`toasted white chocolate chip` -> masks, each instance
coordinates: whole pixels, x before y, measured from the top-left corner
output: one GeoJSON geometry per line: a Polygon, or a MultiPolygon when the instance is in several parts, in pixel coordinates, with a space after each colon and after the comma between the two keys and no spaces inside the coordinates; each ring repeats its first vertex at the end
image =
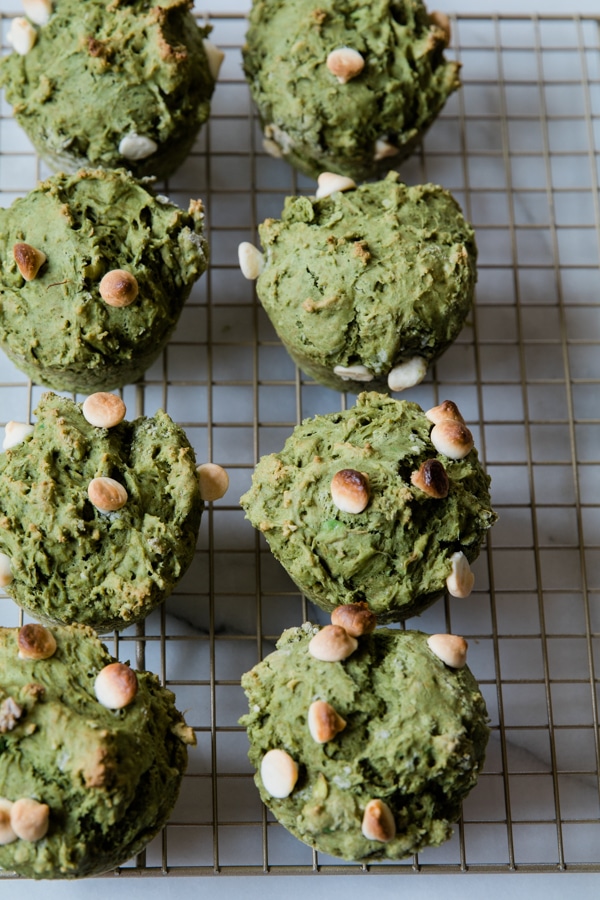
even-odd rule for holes
{"type": "Polygon", "coordinates": [[[138,683],[136,674],[129,666],[119,662],[114,662],[104,667],[98,674],[95,680],[94,689],[97,700],[103,706],[109,709],[121,709],[133,702],[138,690],[138,683]]]}
{"type": "Polygon", "coordinates": [[[467,558],[461,551],[453,553],[450,559],[452,567],[450,575],[446,578],[446,584],[448,592],[453,596],[459,598],[464,598],[470,595],[474,584],[474,575],[470,568],[467,558]]]}
{"type": "Polygon", "coordinates": [[[363,365],[347,366],[334,366],[333,373],[345,381],[353,380],[363,382],[368,382],[373,380],[374,376],[373,372],[363,365]]]}
{"type": "Polygon", "coordinates": [[[376,140],[374,148],[374,161],[377,162],[384,159],[396,156],[399,152],[399,148],[384,139],[381,138],[376,140]]]}
{"type": "Polygon", "coordinates": [[[366,805],[363,816],[361,829],[363,834],[367,839],[385,843],[393,839],[396,833],[396,827],[393,814],[388,805],[383,801],[379,799],[370,800],[366,805]]]}
{"type": "Polygon", "coordinates": [[[37,34],[36,30],[30,22],[24,17],[15,17],[12,22],[7,34],[7,41],[19,55],[25,55],[31,50],[35,43],[37,38],[37,34]]]}
{"type": "Polygon", "coordinates": [[[23,626],[18,630],[17,635],[18,657],[22,659],[42,660],[47,659],[54,655],[57,649],[57,643],[51,631],[43,625],[31,623],[23,626]]]}
{"type": "Polygon", "coordinates": [[[6,845],[17,840],[17,836],[10,823],[10,814],[13,803],[5,798],[0,797],[0,846],[6,845]]]}
{"type": "Polygon", "coordinates": [[[388,374],[387,380],[389,389],[396,392],[401,391],[419,384],[425,376],[427,371],[427,361],[422,357],[414,357],[394,367],[388,374]]]}
{"type": "Polygon", "coordinates": [[[330,486],[331,495],[334,505],[343,512],[357,514],[363,511],[368,504],[370,497],[370,490],[369,479],[365,474],[352,469],[344,469],[339,471],[333,476],[330,486]]]}
{"type": "Polygon", "coordinates": [[[238,248],[238,255],[239,265],[243,275],[249,280],[256,280],[264,269],[264,256],[251,242],[241,242],[238,248]]]}
{"type": "Polygon", "coordinates": [[[360,602],[337,606],[332,612],[331,619],[333,625],[337,625],[345,629],[347,633],[355,638],[370,633],[375,629],[377,622],[375,614],[370,610],[365,602],[360,602]]]}
{"type": "Polygon", "coordinates": [[[464,420],[456,404],[450,400],[445,400],[438,405],[430,409],[425,412],[426,417],[435,424],[437,424],[444,420],[450,420],[462,423],[464,424],[464,420]]]}
{"type": "Polygon", "coordinates": [[[218,465],[213,463],[203,463],[197,467],[196,471],[199,481],[201,498],[206,502],[211,502],[219,499],[223,497],[228,489],[229,485],[229,477],[225,469],[218,465]]]}
{"type": "Polygon", "coordinates": [[[316,700],[309,707],[307,720],[310,733],[315,742],[322,744],[331,740],[346,727],[346,722],[329,703],[321,700],[316,700]]]}
{"type": "Polygon", "coordinates": [[[468,645],[466,640],[462,637],[457,635],[440,633],[428,636],[427,643],[432,652],[446,665],[453,668],[462,668],[466,665],[466,661],[468,645]]]}
{"type": "Polygon", "coordinates": [[[36,24],[42,26],[48,22],[52,13],[53,6],[51,0],[22,0],[23,9],[27,17],[36,24]]]}
{"type": "Polygon", "coordinates": [[[11,566],[11,558],[6,554],[0,552],[0,587],[7,587],[14,579],[14,578],[11,566]]]}
{"type": "Polygon", "coordinates": [[[351,655],[358,647],[358,641],[346,632],[340,625],[327,625],[320,629],[309,642],[308,649],[309,654],[319,660],[327,662],[342,661],[351,655]]]}
{"type": "Polygon", "coordinates": [[[449,45],[451,40],[451,30],[450,17],[445,13],[437,10],[431,12],[429,16],[429,23],[440,31],[443,32],[446,45],[449,45]]]}
{"type": "Polygon", "coordinates": [[[5,427],[5,432],[2,446],[5,451],[23,442],[34,430],[34,426],[27,423],[8,421],[5,427]]]}
{"type": "Polygon", "coordinates": [[[436,499],[443,499],[448,495],[449,489],[449,479],[445,469],[440,460],[436,459],[429,459],[424,461],[418,470],[414,471],[411,475],[411,483],[428,495],[436,499]]]}
{"type": "Polygon", "coordinates": [[[144,159],[155,153],[158,148],[157,143],[149,137],[143,136],[136,133],[130,133],[121,139],[118,149],[120,155],[129,160],[136,161],[144,159]]]}
{"type": "Polygon", "coordinates": [[[344,192],[356,188],[356,184],[353,179],[336,173],[324,172],[318,176],[318,188],[315,195],[319,199],[329,196],[335,192],[344,192]]]}
{"type": "Polygon", "coordinates": [[[203,44],[210,73],[214,81],[217,81],[222,63],[225,57],[225,53],[213,43],[208,40],[203,40],[203,44]]]}
{"type": "Polygon", "coordinates": [[[431,441],[438,452],[443,454],[449,458],[457,460],[465,457],[473,449],[474,443],[473,437],[470,431],[465,424],[447,419],[440,422],[433,427],[430,436],[431,441]]]}
{"type": "Polygon", "coordinates": [[[262,142],[263,148],[271,157],[278,159],[282,159],[284,155],[279,145],[273,140],[269,138],[265,137],[262,142]]]}
{"type": "Polygon", "coordinates": [[[361,54],[357,51],[348,47],[341,47],[329,53],[326,62],[327,67],[332,74],[336,77],[339,83],[344,84],[357,76],[364,69],[365,61],[361,54]]]}
{"type": "Polygon", "coordinates": [[[113,307],[126,307],[132,304],[138,296],[139,289],[137,280],[133,274],[126,270],[120,269],[115,269],[106,273],[101,280],[99,286],[99,291],[104,302],[113,307]]]}
{"type": "Polygon", "coordinates": [[[110,512],[115,511],[123,507],[129,498],[126,489],[116,480],[105,476],[101,476],[93,479],[88,486],[88,496],[91,503],[98,509],[103,512],[110,512]]]}
{"type": "Polygon", "coordinates": [[[87,397],[82,406],[82,413],[87,422],[95,427],[108,428],[114,427],[122,422],[126,414],[126,407],[124,401],[118,396],[109,392],[97,392],[87,397]]]}
{"type": "Polygon", "coordinates": [[[10,824],[17,837],[26,841],[35,842],[41,839],[47,834],[49,823],[49,808],[47,804],[40,803],[32,798],[20,798],[14,802],[10,811],[10,824]]]}
{"type": "Polygon", "coordinates": [[[270,796],[279,799],[283,799],[289,796],[293,790],[298,778],[298,765],[286,751],[279,749],[274,749],[267,752],[261,761],[260,773],[264,788],[270,796]]]}
{"type": "Polygon", "coordinates": [[[41,251],[29,244],[24,242],[16,242],[13,247],[13,255],[18,268],[23,278],[28,282],[33,280],[37,275],[41,267],[47,259],[46,255],[41,251]]]}

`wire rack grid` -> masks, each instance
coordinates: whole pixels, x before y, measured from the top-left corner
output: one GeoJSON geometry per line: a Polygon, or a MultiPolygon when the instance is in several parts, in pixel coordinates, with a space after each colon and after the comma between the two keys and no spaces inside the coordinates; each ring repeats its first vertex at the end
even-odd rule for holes
{"type": "MultiPolygon", "coordinates": [[[[472,320],[424,382],[405,394],[426,408],[447,397],[456,400],[471,428],[492,481],[493,502],[501,517],[475,567],[477,588],[468,600],[445,598],[406,627],[463,633],[469,640],[469,663],[484,690],[493,732],[485,768],[449,843],[396,864],[371,864],[366,873],[417,873],[600,871],[598,680],[600,645],[600,210],[597,187],[600,146],[600,18],[500,16],[454,16],[452,52],[462,63],[463,89],[452,97],[421,148],[400,170],[406,182],[436,181],[452,191],[476,229],[480,253],[477,301],[472,320]]],[[[226,53],[210,119],[187,162],[161,189],[184,207],[193,195],[206,202],[212,265],[192,295],[168,349],[140,383],[123,389],[130,417],[164,408],[187,430],[199,460],[212,460],[228,467],[232,486],[226,497],[205,510],[195,562],[172,597],[142,625],[106,638],[112,653],[155,671],[175,694],[198,738],[172,819],[144,853],[116,872],[122,876],[288,873],[365,874],[365,867],[317,854],[289,835],[261,805],[246,755],[247,741],[237,720],[246,710],[239,677],[266,653],[284,628],[323,616],[301,597],[237,505],[260,455],[279,449],[299,419],[352,404],[352,400],[306,380],[293,366],[237,266],[237,243],[256,239],[257,222],[280,213],[286,194],[314,191],[314,184],[266,154],[240,65],[248,1],[222,0],[217,11],[197,10],[214,28],[212,38],[226,53]]],[[[47,174],[4,102],[0,109],[0,204],[6,206],[47,174]]],[[[0,419],[30,420],[41,392],[3,357],[0,361],[0,419]]],[[[20,625],[24,618],[9,598],[0,598],[0,624],[20,625]]],[[[14,0],[0,0],[3,45],[14,7],[14,0]]]]}

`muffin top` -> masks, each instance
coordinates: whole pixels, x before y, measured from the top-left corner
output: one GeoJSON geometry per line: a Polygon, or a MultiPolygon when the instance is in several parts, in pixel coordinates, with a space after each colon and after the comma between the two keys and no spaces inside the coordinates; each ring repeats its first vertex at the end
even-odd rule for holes
{"type": "Polygon", "coordinates": [[[345,633],[349,646],[340,653],[329,653],[339,640],[340,626],[315,627],[308,623],[284,632],[276,650],[241,678],[248,699],[249,713],[240,720],[247,729],[250,742],[249,758],[257,770],[255,780],[262,798],[280,822],[296,836],[320,851],[347,859],[365,861],[403,858],[429,844],[437,845],[450,836],[450,824],[458,817],[460,800],[474,785],[483,762],[488,733],[486,708],[480,690],[463,657],[450,667],[436,653],[440,644],[465,641],[450,635],[428,637],[420,632],[380,630],[354,638],[345,633]],[[380,834],[370,828],[368,820],[373,811],[381,826],[380,834]]]}

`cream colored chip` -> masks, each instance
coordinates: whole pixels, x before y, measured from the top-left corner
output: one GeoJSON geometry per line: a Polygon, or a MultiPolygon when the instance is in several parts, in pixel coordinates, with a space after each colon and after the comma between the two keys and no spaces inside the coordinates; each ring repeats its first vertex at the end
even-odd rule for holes
{"type": "Polygon", "coordinates": [[[137,297],[139,292],[139,288],[137,280],[133,274],[126,270],[120,269],[115,269],[106,273],[101,280],[99,286],[100,295],[107,305],[120,308],[129,306],[134,302],[137,297]]]}
{"type": "Polygon", "coordinates": [[[368,476],[353,469],[342,469],[333,476],[330,487],[331,496],[335,506],[343,512],[354,514],[358,514],[364,510],[369,503],[370,495],[370,486],[368,476]]]}
{"type": "Polygon", "coordinates": [[[203,43],[204,48],[210,73],[214,81],[217,81],[223,61],[225,57],[225,53],[218,47],[210,41],[205,39],[203,43]]]}
{"type": "Polygon", "coordinates": [[[136,673],[127,665],[116,662],[104,667],[98,674],[95,680],[94,689],[97,700],[103,706],[109,709],[121,709],[132,703],[138,693],[138,683],[136,673]]]}
{"type": "Polygon", "coordinates": [[[130,133],[122,138],[119,144],[118,149],[119,154],[125,158],[132,161],[137,161],[145,159],[155,153],[158,148],[158,144],[150,138],[136,133],[130,133]]]}
{"type": "Polygon", "coordinates": [[[449,45],[451,40],[451,25],[449,16],[445,13],[437,10],[431,12],[429,16],[429,23],[444,34],[445,45],[449,45]]]}
{"type": "Polygon", "coordinates": [[[471,594],[474,584],[474,575],[470,568],[467,558],[461,550],[453,554],[450,558],[452,568],[450,574],[446,580],[446,586],[449,593],[453,596],[459,598],[465,598],[471,594]]]}
{"type": "Polygon", "coordinates": [[[96,508],[102,512],[110,512],[117,511],[125,505],[128,499],[128,495],[126,489],[116,480],[105,476],[102,476],[92,479],[88,486],[88,497],[90,501],[96,508]]]}
{"type": "Polygon", "coordinates": [[[15,17],[12,21],[9,29],[7,33],[7,41],[19,55],[25,56],[31,50],[35,43],[37,38],[37,34],[36,30],[30,22],[24,17],[15,17]]]}
{"type": "Polygon", "coordinates": [[[225,469],[218,465],[213,463],[203,463],[197,467],[196,471],[199,481],[201,499],[206,502],[212,502],[223,497],[227,491],[229,486],[229,477],[225,469]]]}
{"type": "Polygon", "coordinates": [[[411,473],[411,481],[417,488],[433,498],[440,500],[448,496],[450,484],[448,476],[444,467],[440,460],[434,458],[424,461],[418,470],[411,473]]]}
{"type": "Polygon", "coordinates": [[[458,669],[464,667],[466,663],[468,645],[466,640],[462,637],[457,635],[442,633],[429,635],[427,643],[432,652],[445,664],[450,667],[458,669]]]}
{"type": "Polygon", "coordinates": [[[356,188],[356,184],[354,180],[348,177],[336,173],[324,172],[318,176],[318,187],[316,193],[316,198],[319,199],[329,196],[335,192],[344,192],[356,188]]]}
{"type": "Polygon", "coordinates": [[[254,245],[249,242],[243,242],[239,244],[238,253],[239,266],[244,277],[249,280],[256,280],[262,272],[264,268],[264,255],[254,245]]]}
{"type": "Polygon", "coordinates": [[[375,377],[373,372],[363,365],[345,366],[338,365],[333,368],[333,373],[345,381],[356,380],[354,381],[367,382],[372,381],[375,377]]]}
{"type": "Polygon", "coordinates": [[[333,706],[326,702],[321,700],[316,700],[310,706],[308,712],[307,720],[310,733],[315,742],[322,744],[326,743],[333,739],[336,735],[345,729],[347,723],[337,712],[333,706]]]}
{"type": "Polygon", "coordinates": [[[0,587],[6,587],[15,579],[12,571],[11,560],[7,554],[0,552],[0,587]]]}
{"type": "Polygon", "coordinates": [[[262,141],[263,149],[273,158],[278,159],[282,159],[284,156],[283,152],[280,146],[273,140],[271,138],[265,137],[262,141]]]}
{"type": "Polygon", "coordinates": [[[22,659],[40,660],[47,659],[53,656],[57,649],[57,644],[53,634],[48,628],[40,624],[31,623],[23,626],[18,630],[17,635],[18,656],[22,659]]]}
{"type": "Polygon", "coordinates": [[[377,623],[376,615],[369,609],[367,604],[363,602],[359,602],[337,606],[331,613],[331,620],[333,625],[337,625],[345,629],[348,634],[356,638],[373,632],[377,623]]]}
{"type": "Polygon", "coordinates": [[[118,396],[109,392],[97,392],[88,396],[82,405],[82,413],[87,422],[95,427],[106,428],[110,428],[119,424],[124,420],[126,413],[126,407],[124,401],[118,396]]]}
{"type": "Polygon", "coordinates": [[[336,625],[327,625],[320,629],[311,640],[308,645],[308,652],[315,658],[321,661],[330,662],[342,661],[354,653],[358,646],[358,641],[346,632],[343,627],[336,625]]]}
{"type": "Polygon", "coordinates": [[[29,244],[24,242],[16,242],[13,247],[13,257],[22,276],[28,282],[34,280],[38,273],[42,265],[46,262],[47,258],[43,252],[29,244]]]}
{"type": "Polygon", "coordinates": [[[456,404],[450,400],[445,400],[438,405],[429,409],[425,413],[426,417],[436,425],[445,420],[450,420],[462,423],[464,424],[464,420],[456,404]]]}
{"type": "Polygon", "coordinates": [[[13,804],[12,802],[5,798],[0,797],[0,846],[9,844],[17,840],[17,836],[12,827],[10,821],[10,815],[13,804]]]}
{"type": "Polygon", "coordinates": [[[329,53],[326,62],[327,67],[333,76],[335,76],[340,84],[345,84],[360,74],[365,67],[365,61],[362,55],[357,51],[348,47],[341,47],[329,53]]]}
{"type": "Polygon", "coordinates": [[[284,799],[291,794],[296,784],[299,772],[297,763],[293,759],[286,751],[279,749],[272,749],[266,753],[261,762],[260,773],[264,788],[269,795],[278,799],[284,799]]]}
{"type": "Polygon", "coordinates": [[[462,423],[446,419],[433,426],[430,436],[431,441],[437,451],[450,459],[458,460],[467,456],[474,446],[473,436],[467,426],[462,423]]]}
{"type": "Polygon", "coordinates": [[[375,162],[381,161],[385,159],[397,156],[399,152],[399,148],[383,138],[379,138],[375,143],[374,148],[374,156],[373,158],[375,162]]]}
{"type": "Polygon", "coordinates": [[[367,839],[376,841],[386,843],[393,839],[396,833],[396,826],[394,817],[392,812],[388,805],[383,801],[379,799],[373,799],[366,805],[363,816],[361,829],[363,834],[367,839]]]}
{"type": "Polygon", "coordinates": [[[36,24],[42,26],[46,24],[49,20],[53,10],[53,6],[51,0],[22,0],[23,9],[27,17],[36,24]]]}
{"type": "Polygon", "coordinates": [[[22,443],[28,436],[32,434],[34,430],[34,426],[27,423],[23,423],[14,421],[8,421],[5,427],[4,437],[2,446],[4,451],[22,443]]]}
{"type": "Polygon", "coordinates": [[[47,833],[49,825],[49,808],[47,804],[41,803],[31,798],[20,798],[14,802],[10,811],[10,824],[17,837],[28,842],[35,842],[42,839],[47,833]]]}
{"type": "Polygon", "coordinates": [[[388,374],[387,380],[389,389],[394,392],[398,392],[417,385],[422,381],[426,374],[427,370],[427,361],[421,357],[414,357],[394,367],[388,374]]]}

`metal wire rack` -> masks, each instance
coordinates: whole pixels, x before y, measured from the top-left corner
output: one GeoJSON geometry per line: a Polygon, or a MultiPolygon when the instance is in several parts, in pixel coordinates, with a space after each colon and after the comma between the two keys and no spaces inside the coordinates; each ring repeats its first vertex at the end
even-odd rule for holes
{"type": "MultiPolygon", "coordinates": [[[[368,873],[600,871],[600,839],[598,675],[600,656],[600,213],[598,190],[600,147],[600,18],[525,16],[454,16],[452,52],[462,62],[463,90],[452,97],[418,153],[400,169],[406,182],[436,181],[453,191],[476,228],[480,253],[477,305],[471,321],[425,382],[406,395],[426,408],[447,397],[455,399],[469,423],[492,480],[493,502],[501,516],[476,567],[476,589],[468,600],[446,599],[406,625],[429,631],[452,630],[469,638],[469,662],[482,687],[493,722],[486,768],[448,844],[400,863],[371,865],[368,873]]],[[[313,184],[265,154],[240,63],[248,0],[221,0],[218,11],[197,11],[214,26],[212,40],[227,52],[210,119],[187,162],[162,189],[183,206],[195,195],[207,203],[212,265],[189,300],[171,345],[141,383],[123,389],[130,417],[164,408],[186,428],[199,459],[225,464],[232,480],[229,494],[205,512],[195,562],[174,595],[141,626],[106,639],[113,654],[159,673],[196,730],[198,742],[171,822],[141,856],[117,871],[121,876],[290,873],[356,873],[364,868],[317,854],[286,833],[261,806],[246,756],[246,738],[237,721],[246,708],[239,677],[267,652],[282,629],[320,615],[301,597],[242,514],[237,502],[260,455],[280,448],[297,420],[353,402],[304,378],[292,365],[237,267],[237,243],[256,239],[256,223],[280,212],[286,194],[315,190],[313,184]]],[[[0,112],[0,204],[7,205],[47,173],[3,102],[0,112]]],[[[3,357],[0,361],[0,419],[29,420],[41,392],[3,357]]],[[[18,626],[23,617],[9,598],[0,598],[0,624],[18,626]]],[[[0,23],[5,34],[15,1],[0,0],[0,23]]]]}

